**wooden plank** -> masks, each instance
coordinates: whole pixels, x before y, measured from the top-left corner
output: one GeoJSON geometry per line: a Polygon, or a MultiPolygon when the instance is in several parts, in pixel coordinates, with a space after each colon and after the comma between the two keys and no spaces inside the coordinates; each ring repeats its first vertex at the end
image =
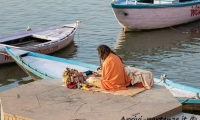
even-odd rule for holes
{"type": "Polygon", "coordinates": [[[183,104],[183,110],[190,111],[200,111],[200,104],[183,104]]]}
{"type": "Polygon", "coordinates": [[[15,56],[20,56],[20,55],[28,53],[29,51],[22,50],[18,49],[10,49],[11,52],[13,52],[12,50],[16,51],[15,52],[14,51],[15,56]]]}

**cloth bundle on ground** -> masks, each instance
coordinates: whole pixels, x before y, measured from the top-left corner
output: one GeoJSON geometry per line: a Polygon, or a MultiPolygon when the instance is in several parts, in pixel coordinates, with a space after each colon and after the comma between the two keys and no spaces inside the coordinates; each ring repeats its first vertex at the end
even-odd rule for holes
{"type": "Polygon", "coordinates": [[[139,69],[132,67],[128,66],[126,67],[125,68],[126,74],[128,75],[131,80],[131,85],[136,85],[134,84],[143,83],[141,84],[145,87],[144,88],[148,89],[152,89],[151,88],[154,83],[154,79],[153,74],[149,71],[139,69]]]}
{"type": "Polygon", "coordinates": [[[63,83],[65,83],[66,87],[70,89],[76,89],[76,88],[90,91],[94,91],[108,93],[119,95],[132,96],[151,88],[154,83],[154,81],[153,74],[149,71],[139,69],[132,67],[126,66],[128,67],[124,67],[125,72],[130,80],[129,84],[131,84],[131,86],[128,86],[127,89],[120,90],[114,91],[107,91],[102,85],[101,76],[97,76],[98,73],[97,73],[90,71],[83,72],[83,73],[73,69],[65,68],[67,69],[63,72],[62,79],[63,83]],[[136,86],[138,84],[141,86],[136,86]]]}

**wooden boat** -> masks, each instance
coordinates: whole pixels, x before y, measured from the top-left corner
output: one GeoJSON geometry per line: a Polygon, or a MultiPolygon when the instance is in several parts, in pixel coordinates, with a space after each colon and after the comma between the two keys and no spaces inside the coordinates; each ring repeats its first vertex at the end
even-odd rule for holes
{"type": "Polygon", "coordinates": [[[7,52],[5,52],[5,46],[9,46],[12,48],[19,48],[25,50],[32,51],[44,54],[48,54],[59,50],[67,46],[73,40],[77,29],[79,24],[79,21],[76,22],[71,24],[67,24],[65,25],[52,27],[39,29],[37,30],[31,30],[13,34],[8,35],[0,36],[0,64],[9,63],[14,61],[10,56],[3,54],[7,52]]]}
{"type": "Polygon", "coordinates": [[[113,0],[111,4],[114,14],[119,23],[124,29],[126,31],[138,30],[142,30],[155,29],[168,27],[185,23],[191,22],[199,19],[200,17],[200,8],[199,10],[200,5],[200,1],[198,0],[113,0]]]}
{"type": "MultiPolygon", "coordinates": [[[[20,66],[28,73],[30,73],[36,76],[41,79],[47,79],[62,78],[62,74],[66,67],[74,69],[76,69],[81,72],[84,72],[89,70],[93,71],[97,71],[98,66],[90,64],[83,63],[66,59],[37,53],[13,48],[5,47],[6,51],[18,64],[20,66]]],[[[164,76],[163,75],[161,80],[154,77],[155,84],[165,85],[167,89],[182,103],[188,105],[189,103],[190,107],[188,108],[190,108],[192,104],[196,110],[200,110],[200,99],[198,99],[200,91],[200,89],[198,89],[184,85],[178,84],[173,82],[169,80],[164,76]]]]}

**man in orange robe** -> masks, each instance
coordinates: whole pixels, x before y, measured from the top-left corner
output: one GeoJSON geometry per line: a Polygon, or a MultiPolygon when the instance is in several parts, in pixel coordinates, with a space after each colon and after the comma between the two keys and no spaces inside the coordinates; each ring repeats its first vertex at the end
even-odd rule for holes
{"type": "Polygon", "coordinates": [[[127,75],[125,71],[125,69],[122,62],[121,58],[117,55],[106,45],[100,45],[97,47],[98,55],[100,60],[100,67],[102,68],[101,73],[101,77],[89,77],[91,78],[87,79],[87,82],[100,88],[102,88],[108,91],[110,91],[123,90],[127,88],[125,87],[130,85],[130,79],[127,75]],[[103,65],[101,62],[101,61],[103,61],[103,65]]]}
{"type": "Polygon", "coordinates": [[[101,81],[102,86],[105,90],[110,91],[122,90],[126,89],[126,86],[129,86],[130,82],[130,78],[128,77],[126,73],[122,62],[120,58],[116,55],[111,52],[106,58],[103,63],[102,68],[102,78],[100,79],[101,81]]]}

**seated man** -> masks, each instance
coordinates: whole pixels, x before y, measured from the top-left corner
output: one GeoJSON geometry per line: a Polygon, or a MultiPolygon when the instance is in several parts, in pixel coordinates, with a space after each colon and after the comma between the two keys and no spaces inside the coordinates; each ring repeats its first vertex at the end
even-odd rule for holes
{"type": "Polygon", "coordinates": [[[100,65],[102,69],[101,76],[102,77],[92,77],[86,81],[90,82],[89,83],[102,88],[106,90],[107,91],[111,91],[122,90],[126,89],[126,87],[130,85],[130,79],[127,75],[124,68],[121,58],[117,55],[106,45],[101,45],[97,47],[98,55],[100,60],[100,65]],[[101,62],[101,61],[103,61],[103,65],[101,62]]]}

